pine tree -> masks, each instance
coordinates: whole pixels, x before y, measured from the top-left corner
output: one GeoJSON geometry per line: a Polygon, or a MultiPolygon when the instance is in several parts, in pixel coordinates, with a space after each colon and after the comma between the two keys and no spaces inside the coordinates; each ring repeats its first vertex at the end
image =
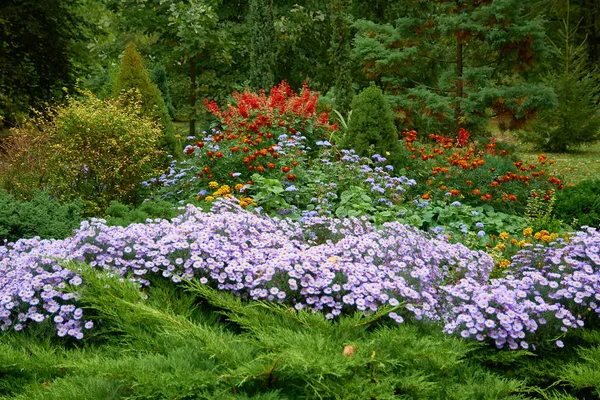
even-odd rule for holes
{"type": "Polygon", "coordinates": [[[253,89],[257,90],[262,89],[268,90],[274,85],[274,75],[273,71],[274,63],[274,53],[273,53],[275,37],[273,9],[272,0],[250,0],[249,20],[251,27],[250,78],[250,83],[253,89]]]}
{"type": "Polygon", "coordinates": [[[384,89],[406,128],[415,126],[420,130],[457,133],[459,127],[464,127],[476,133],[485,129],[490,118],[497,117],[504,128],[519,128],[536,115],[537,110],[554,106],[556,101],[552,91],[547,85],[526,84],[520,73],[530,70],[545,50],[542,18],[524,18],[524,6],[522,0],[458,1],[434,0],[417,0],[408,4],[413,9],[393,24],[380,24],[363,20],[356,23],[360,33],[355,42],[356,53],[364,63],[363,71],[368,79],[376,80],[384,89]]]}
{"type": "Polygon", "coordinates": [[[335,79],[334,83],[335,93],[335,98],[334,107],[344,115],[350,108],[353,96],[351,65],[350,29],[351,23],[348,13],[351,6],[351,0],[332,0],[330,4],[332,32],[332,38],[330,52],[335,79]]]}
{"type": "Polygon", "coordinates": [[[169,153],[177,157],[181,152],[181,147],[178,142],[174,133],[174,128],[160,90],[155,84],[151,82],[148,71],[144,67],[143,60],[135,45],[131,42],[126,48],[122,57],[119,71],[117,75],[113,92],[114,97],[122,96],[125,101],[129,101],[128,96],[132,96],[132,90],[138,90],[142,104],[141,113],[153,118],[163,126],[164,134],[159,143],[160,147],[164,149],[169,153]]]}
{"type": "Polygon", "coordinates": [[[541,150],[552,152],[566,152],[574,147],[593,142],[600,139],[600,119],[598,103],[598,95],[600,91],[600,82],[597,77],[600,73],[599,68],[591,68],[587,59],[587,53],[585,43],[578,45],[574,44],[577,28],[569,29],[568,10],[567,17],[563,22],[563,28],[558,33],[558,37],[562,39],[563,46],[553,45],[553,54],[556,61],[551,72],[542,79],[553,88],[558,98],[558,108],[541,113],[531,125],[531,131],[526,131],[520,136],[523,140],[533,143],[541,150]]]}
{"type": "Polygon", "coordinates": [[[394,122],[394,118],[392,110],[384,96],[382,90],[371,83],[371,86],[365,89],[358,95],[354,97],[352,104],[352,117],[349,123],[345,144],[344,142],[345,147],[352,148],[361,156],[369,156],[372,150],[384,157],[388,151],[391,155],[398,153],[399,149],[398,133],[394,122]]]}

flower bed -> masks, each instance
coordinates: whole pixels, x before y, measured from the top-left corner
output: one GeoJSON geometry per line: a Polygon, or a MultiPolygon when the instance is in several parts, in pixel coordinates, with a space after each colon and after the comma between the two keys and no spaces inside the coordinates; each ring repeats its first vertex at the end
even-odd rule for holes
{"type": "Polygon", "coordinates": [[[399,223],[387,223],[379,230],[364,219],[310,218],[301,223],[261,216],[220,200],[211,212],[205,213],[190,205],[183,216],[172,221],[158,220],[126,227],[110,227],[98,219],[83,223],[73,237],[63,240],[24,239],[0,248],[2,329],[21,329],[32,323],[53,319],[59,336],[83,337],[83,329],[92,327],[91,321],[85,321],[75,295],[64,290],[67,284],[78,286],[82,279],[74,272],[63,268],[58,260],[76,260],[129,277],[147,286],[154,279],[169,279],[176,283],[191,278],[220,289],[233,292],[244,298],[285,303],[298,309],[306,308],[324,312],[329,319],[348,311],[374,312],[385,304],[398,308],[389,314],[399,323],[408,316],[444,321],[446,332],[483,340],[493,339],[498,347],[528,347],[531,340],[536,341],[583,325],[587,308],[599,313],[600,287],[600,232],[591,228],[574,236],[568,244],[561,240],[546,248],[527,248],[513,258],[513,275],[488,281],[494,263],[487,254],[439,239],[399,223]],[[542,336],[538,335],[542,325],[548,326],[542,336]]]}

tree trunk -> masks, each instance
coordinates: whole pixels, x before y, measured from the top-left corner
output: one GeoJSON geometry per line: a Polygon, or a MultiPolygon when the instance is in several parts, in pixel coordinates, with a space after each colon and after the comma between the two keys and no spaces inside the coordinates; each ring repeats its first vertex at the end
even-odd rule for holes
{"type": "Polygon", "coordinates": [[[196,59],[192,58],[190,62],[190,78],[191,82],[190,99],[190,103],[191,109],[189,125],[189,136],[195,136],[196,134],[195,124],[196,120],[196,104],[197,100],[196,79],[196,59]]]}

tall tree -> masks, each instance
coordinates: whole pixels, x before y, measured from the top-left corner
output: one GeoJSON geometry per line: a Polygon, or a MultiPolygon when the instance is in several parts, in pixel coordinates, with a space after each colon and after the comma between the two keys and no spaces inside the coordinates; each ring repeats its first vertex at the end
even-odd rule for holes
{"type": "Polygon", "coordinates": [[[332,0],[330,4],[332,35],[330,54],[335,79],[334,84],[335,101],[334,105],[337,110],[343,113],[349,111],[353,96],[351,48],[350,43],[351,39],[350,34],[351,22],[349,13],[351,10],[351,0],[332,0]]]}
{"type": "Polygon", "coordinates": [[[73,87],[80,68],[85,64],[85,54],[79,53],[78,41],[86,41],[84,25],[86,24],[79,12],[80,0],[3,0],[0,5],[0,115],[6,118],[8,122],[14,122],[19,114],[28,114],[28,107],[38,107],[47,102],[64,97],[63,89],[73,87]]]}
{"type": "Polygon", "coordinates": [[[274,46],[275,36],[272,0],[250,0],[249,21],[251,29],[250,76],[250,83],[253,89],[257,90],[262,89],[268,90],[273,86],[274,82],[273,63],[274,65],[274,46]]]}
{"type": "Polygon", "coordinates": [[[431,131],[457,132],[459,126],[482,132],[491,116],[498,117],[502,128],[516,128],[522,126],[535,115],[538,109],[552,107],[557,103],[553,92],[548,86],[526,83],[521,73],[529,71],[545,50],[543,22],[541,18],[525,19],[523,2],[519,0],[416,0],[409,3],[413,8],[408,16],[400,18],[393,24],[380,24],[364,20],[358,22],[359,34],[355,43],[356,54],[364,61],[363,71],[367,78],[377,80],[391,100],[404,127],[416,126],[420,129],[431,131]]]}
{"type": "Polygon", "coordinates": [[[569,22],[570,10],[569,3],[567,0],[567,10],[562,28],[556,33],[561,42],[552,42],[553,48],[551,60],[551,70],[541,78],[553,88],[558,98],[558,107],[550,111],[542,112],[531,126],[531,130],[522,132],[521,138],[535,144],[544,151],[565,152],[583,144],[594,142],[600,139],[600,119],[598,103],[600,92],[600,69],[589,63],[586,42],[578,43],[577,27],[572,28],[569,22]]]}

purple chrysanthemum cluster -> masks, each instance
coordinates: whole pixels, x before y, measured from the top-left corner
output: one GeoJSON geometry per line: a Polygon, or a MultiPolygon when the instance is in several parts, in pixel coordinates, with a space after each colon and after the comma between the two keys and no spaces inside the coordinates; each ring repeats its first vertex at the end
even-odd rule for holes
{"type": "MultiPolygon", "coordinates": [[[[485,253],[472,251],[463,246],[431,238],[416,230],[397,223],[390,223],[378,230],[364,219],[337,219],[315,217],[299,223],[257,215],[230,204],[223,203],[207,214],[191,206],[186,213],[172,221],[158,220],[126,227],[109,227],[100,219],[83,222],[73,237],[65,240],[41,241],[36,239],[22,240],[0,248],[0,267],[3,277],[1,289],[4,329],[18,321],[20,324],[54,318],[60,331],[76,337],[81,337],[81,311],[73,305],[73,295],[62,292],[66,283],[79,284],[80,278],[72,272],[62,268],[58,260],[76,260],[86,262],[94,267],[132,276],[143,284],[149,284],[153,276],[160,276],[179,282],[187,278],[194,278],[223,290],[232,291],[246,298],[283,302],[295,307],[324,311],[329,319],[347,310],[375,311],[384,304],[397,305],[402,301],[419,317],[437,318],[439,306],[438,287],[462,276],[483,283],[492,268],[492,261],[485,253]],[[17,315],[17,311],[28,307],[30,312],[17,315]]],[[[392,314],[399,322],[402,317],[392,314]]]]}
{"type": "MultiPolygon", "coordinates": [[[[445,330],[448,334],[457,332],[464,337],[474,337],[478,340],[492,339],[500,349],[506,345],[512,349],[523,348],[527,349],[542,324],[546,337],[561,335],[569,330],[583,326],[585,319],[600,313],[600,232],[594,228],[588,228],[575,234],[566,242],[560,239],[549,247],[537,246],[523,250],[513,257],[512,273],[504,278],[491,280],[487,285],[465,279],[457,284],[443,287],[448,308],[445,318],[445,330]]],[[[560,339],[556,345],[563,347],[560,339]]]]}
{"type": "Polygon", "coordinates": [[[1,329],[5,330],[12,326],[15,330],[19,331],[34,321],[38,323],[51,318],[55,324],[59,336],[71,336],[81,339],[83,335],[83,330],[92,328],[93,322],[83,320],[83,310],[77,307],[75,301],[76,295],[72,293],[67,293],[63,291],[67,284],[76,286],[82,283],[81,278],[71,271],[62,267],[56,260],[68,260],[75,249],[72,239],[60,240],[41,240],[34,238],[10,243],[6,246],[0,246],[0,311],[1,329]]]}
{"type": "Polygon", "coordinates": [[[357,309],[371,314],[383,305],[405,305],[389,315],[399,323],[407,316],[443,321],[446,331],[482,341],[492,339],[498,347],[525,348],[539,340],[540,326],[545,325],[545,332],[560,334],[568,329],[582,326],[586,317],[600,312],[600,233],[594,229],[579,232],[567,242],[559,242],[549,247],[531,247],[513,258],[513,273],[501,279],[488,280],[494,263],[487,254],[439,239],[399,223],[388,223],[377,229],[365,219],[308,218],[302,222],[271,218],[246,211],[222,200],[208,214],[189,205],[185,214],[170,221],[158,220],[126,227],[109,227],[99,218],[83,223],[71,239],[46,241],[35,239],[21,240],[0,248],[0,311],[4,329],[21,329],[29,323],[53,319],[60,334],[82,338],[83,330],[92,326],[77,306],[76,296],[63,290],[67,284],[79,285],[82,279],[73,272],[63,268],[59,260],[75,260],[134,279],[145,285],[158,278],[180,281],[193,278],[219,289],[234,292],[244,298],[285,303],[296,308],[322,311],[328,318],[357,309]]]}

